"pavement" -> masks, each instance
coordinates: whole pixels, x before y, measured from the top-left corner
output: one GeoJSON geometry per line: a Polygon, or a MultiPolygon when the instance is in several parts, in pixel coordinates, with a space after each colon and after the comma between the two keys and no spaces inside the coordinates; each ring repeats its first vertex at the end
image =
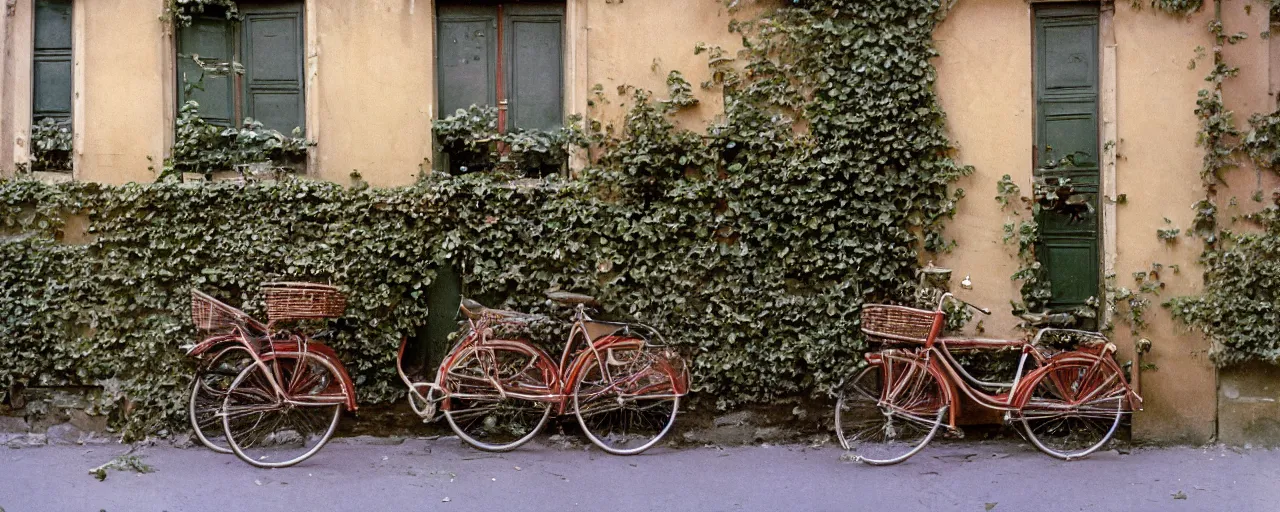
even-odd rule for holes
{"type": "Polygon", "coordinates": [[[1280,451],[1221,447],[1137,448],[1105,451],[1083,461],[1065,462],[1052,459],[1015,440],[937,442],[901,465],[874,468],[841,460],[842,451],[833,446],[761,445],[726,447],[657,447],[639,456],[617,457],[558,437],[544,438],[513,452],[493,455],[468,448],[453,437],[405,438],[338,438],[313,458],[289,469],[262,470],[198,447],[102,445],[58,445],[0,450],[0,511],[257,511],[610,511],[974,511],[1280,511],[1280,451]],[[135,456],[152,472],[110,468],[101,482],[88,471],[125,454],[135,456]]]}

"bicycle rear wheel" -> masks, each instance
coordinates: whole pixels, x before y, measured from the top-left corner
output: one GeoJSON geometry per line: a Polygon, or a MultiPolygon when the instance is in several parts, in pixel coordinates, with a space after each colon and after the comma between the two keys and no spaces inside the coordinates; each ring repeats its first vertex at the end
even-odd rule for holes
{"type": "Polygon", "coordinates": [[[193,431],[202,444],[215,452],[228,454],[232,453],[219,413],[223,406],[226,394],[237,377],[253,360],[247,349],[240,346],[230,346],[217,353],[207,365],[203,365],[199,368],[191,386],[188,412],[193,431]]]}
{"type": "Polygon", "coordinates": [[[242,460],[256,467],[277,468],[292,466],[314,455],[330,440],[339,422],[342,404],[346,397],[337,376],[338,372],[329,361],[310,353],[278,354],[264,365],[254,364],[244,369],[229,389],[223,405],[223,424],[231,449],[242,460]],[[272,384],[274,379],[287,395],[279,396],[272,384]]]}
{"type": "Polygon", "coordinates": [[[864,369],[840,388],[835,414],[836,431],[842,446],[854,455],[855,460],[872,465],[890,465],[904,461],[923,449],[939,431],[950,404],[943,388],[943,383],[915,356],[884,354],[879,362],[864,369]]]}
{"type": "Polygon", "coordinates": [[[574,413],[586,436],[596,445],[606,452],[617,455],[631,455],[638,454],[654,446],[671,430],[677,415],[680,399],[670,364],[664,364],[662,353],[644,347],[644,340],[633,340],[638,343],[621,342],[617,345],[586,353],[573,391],[574,413]]]}
{"type": "Polygon", "coordinates": [[[440,406],[447,421],[459,438],[477,449],[493,452],[503,452],[513,450],[533,439],[548,421],[552,406],[551,401],[538,401],[526,398],[530,396],[551,396],[545,379],[556,372],[546,366],[548,362],[536,351],[514,344],[497,344],[466,347],[464,352],[454,359],[441,380],[444,396],[440,406]]]}
{"type": "Polygon", "coordinates": [[[1032,443],[1041,451],[1053,457],[1065,460],[1072,460],[1085,457],[1101,448],[1114,436],[1123,416],[1128,389],[1118,369],[1101,358],[1093,355],[1081,355],[1052,363],[1053,367],[1026,384],[1031,390],[1031,394],[1021,409],[1015,413],[1014,418],[1032,443]]]}

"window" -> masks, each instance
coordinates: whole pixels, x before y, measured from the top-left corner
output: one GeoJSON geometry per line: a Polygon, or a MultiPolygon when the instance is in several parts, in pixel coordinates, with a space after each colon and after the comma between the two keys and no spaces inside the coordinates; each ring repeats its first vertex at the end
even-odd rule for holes
{"type": "Polygon", "coordinates": [[[438,94],[440,117],[447,117],[472,105],[495,106],[499,108],[499,130],[520,129],[553,129],[563,126],[563,66],[564,2],[442,2],[438,4],[437,21],[438,94]]]}
{"type": "Polygon", "coordinates": [[[35,4],[33,75],[33,124],[47,118],[54,119],[61,123],[70,121],[72,104],[72,0],[38,0],[35,4]]]}
{"type": "Polygon", "coordinates": [[[32,113],[29,152],[29,169],[38,172],[68,172],[72,170],[72,145],[71,120],[73,99],[72,58],[72,0],[35,0],[34,5],[32,80],[32,113]]]}
{"type": "Polygon", "coordinates": [[[1052,290],[1051,308],[1062,310],[1085,306],[1090,297],[1098,297],[1101,286],[1097,204],[1100,179],[1099,165],[1098,116],[1099,81],[1098,10],[1097,3],[1035,5],[1035,40],[1036,148],[1035,177],[1038,185],[1052,187],[1068,196],[1056,208],[1043,210],[1038,221],[1041,228],[1041,244],[1037,252],[1052,290]]]}
{"type": "Polygon", "coordinates": [[[178,75],[179,99],[198,101],[200,116],[212,124],[234,127],[248,117],[262,122],[265,127],[288,134],[295,128],[305,128],[303,11],[301,1],[240,3],[238,19],[228,20],[223,13],[209,12],[193,21],[192,26],[181,28],[178,38],[178,75]]]}

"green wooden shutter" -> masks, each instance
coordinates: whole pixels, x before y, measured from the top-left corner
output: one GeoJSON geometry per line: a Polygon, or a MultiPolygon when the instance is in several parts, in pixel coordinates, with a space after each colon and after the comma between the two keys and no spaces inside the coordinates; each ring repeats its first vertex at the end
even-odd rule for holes
{"type": "Polygon", "coordinates": [[[72,0],[37,0],[34,7],[33,98],[33,123],[48,117],[67,122],[70,118],[72,106],[72,0]]]}
{"type": "Polygon", "coordinates": [[[1098,6],[1086,4],[1035,6],[1036,78],[1036,177],[1043,183],[1056,184],[1069,179],[1076,204],[1070,211],[1045,211],[1040,215],[1041,241],[1038,254],[1050,281],[1053,297],[1050,306],[1058,310],[1083,306],[1090,297],[1098,297],[1101,286],[1098,223],[1099,152],[1098,129],[1098,6]],[[1053,164],[1068,156],[1073,160],[1067,165],[1053,164]]]}
{"type": "Polygon", "coordinates": [[[563,59],[564,5],[512,4],[505,7],[504,26],[504,84],[509,102],[508,110],[509,128],[552,130],[563,125],[563,59]]]}
{"type": "Polygon", "coordinates": [[[437,13],[437,89],[440,118],[452,116],[460,109],[465,109],[473,105],[496,105],[497,8],[493,6],[479,6],[440,4],[437,13]]]}
{"type": "Polygon", "coordinates": [[[180,28],[178,36],[178,95],[184,101],[193,100],[198,102],[200,115],[206,121],[214,125],[230,126],[236,123],[234,94],[235,76],[231,64],[235,59],[234,25],[223,17],[197,17],[190,26],[180,28]],[[221,66],[222,70],[218,72],[208,72],[193,59],[198,59],[207,67],[221,66]],[[197,86],[188,92],[184,91],[186,82],[197,86]]]}
{"type": "Polygon", "coordinates": [[[303,11],[301,3],[289,2],[257,5],[246,4],[242,7],[241,50],[244,68],[244,77],[242,115],[261,121],[265,127],[288,134],[295,128],[305,128],[303,11]]]}

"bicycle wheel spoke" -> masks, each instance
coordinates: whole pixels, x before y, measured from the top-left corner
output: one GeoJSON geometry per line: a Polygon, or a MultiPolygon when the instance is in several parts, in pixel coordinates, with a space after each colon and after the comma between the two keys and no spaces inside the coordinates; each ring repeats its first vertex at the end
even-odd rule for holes
{"type": "Polygon", "coordinates": [[[910,354],[884,353],[879,364],[864,369],[841,388],[836,411],[836,427],[842,446],[853,453],[858,460],[873,464],[893,464],[910,457],[930,441],[940,427],[947,405],[941,384],[933,373],[928,370],[923,361],[910,354]]]}
{"type": "Polygon", "coordinates": [[[1047,454],[1064,459],[1084,457],[1102,447],[1112,436],[1124,413],[1124,399],[1126,392],[1122,377],[1115,368],[1100,357],[1080,357],[1056,362],[1055,366],[1027,385],[1033,386],[1029,400],[1016,414],[1030,441],[1047,454]]]}
{"type": "Polygon", "coordinates": [[[540,358],[534,352],[496,347],[473,347],[453,360],[452,366],[446,370],[443,381],[444,396],[441,407],[449,424],[462,440],[480,449],[491,451],[505,451],[515,448],[531,439],[541,428],[549,416],[551,404],[511,396],[508,392],[517,391],[527,394],[530,389],[548,389],[540,378],[543,374],[540,358]]]}
{"type": "Polygon", "coordinates": [[[660,355],[643,348],[642,344],[637,343],[626,348],[607,348],[585,360],[574,391],[575,415],[588,438],[595,444],[606,451],[617,454],[632,454],[639,453],[653,446],[669,431],[677,413],[679,401],[672,376],[665,372],[658,363],[660,355]]]}

